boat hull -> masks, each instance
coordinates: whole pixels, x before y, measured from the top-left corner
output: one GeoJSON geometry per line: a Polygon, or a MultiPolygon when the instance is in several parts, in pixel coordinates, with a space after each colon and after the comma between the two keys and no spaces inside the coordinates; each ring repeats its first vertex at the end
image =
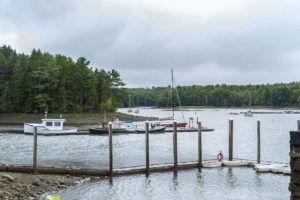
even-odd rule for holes
{"type": "MultiPolygon", "coordinates": [[[[164,133],[166,128],[167,127],[155,127],[151,129],[149,129],[149,133],[164,133]]],[[[137,133],[145,133],[145,130],[137,130],[137,133]]]]}
{"type": "MultiPolygon", "coordinates": [[[[89,131],[90,134],[104,135],[108,135],[109,133],[109,132],[108,128],[90,128],[89,131]]],[[[129,131],[125,129],[112,129],[112,134],[125,134],[129,133],[129,131]]]]}
{"type": "MultiPolygon", "coordinates": [[[[176,126],[177,127],[186,127],[187,123],[185,122],[179,122],[181,123],[177,123],[176,126]]],[[[173,123],[161,123],[160,125],[162,126],[169,127],[173,127],[173,123]]]]}

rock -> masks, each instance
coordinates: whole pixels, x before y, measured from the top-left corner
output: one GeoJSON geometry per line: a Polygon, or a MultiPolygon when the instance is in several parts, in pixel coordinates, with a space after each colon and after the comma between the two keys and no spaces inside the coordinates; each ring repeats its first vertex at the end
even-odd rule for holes
{"type": "Polygon", "coordinates": [[[40,181],[43,182],[46,180],[43,178],[39,178],[40,181]]]}
{"type": "Polygon", "coordinates": [[[37,187],[40,186],[40,183],[36,181],[32,183],[32,185],[37,187]]]}
{"type": "Polygon", "coordinates": [[[5,179],[10,181],[14,181],[14,178],[11,176],[7,174],[4,174],[0,176],[5,179]]]}

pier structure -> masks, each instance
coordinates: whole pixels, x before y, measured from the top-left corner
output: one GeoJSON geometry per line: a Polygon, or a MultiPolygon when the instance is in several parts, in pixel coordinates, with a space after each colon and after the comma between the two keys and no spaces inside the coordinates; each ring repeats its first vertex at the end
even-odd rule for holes
{"type": "MultiPolygon", "coordinates": [[[[37,157],[38,150],[37,146],[38,142],[38,135],[36,129],[34,129],[33,140],[33,154],[32,165],[8,164],[0,164],[0,171],[11,172],[37,173],[50,174],[90,175],[93,176],[109,176],[144,173],[148,176],[152,172],[156,172],[172,170],[176,171],[177,170],[198,168],[200,172],[203,167],[216,167],[225,166],[236,167],[247,166],[254,167],[259,172],[263,172],[272,171],[276,173],[285,171],[286,169],[289,175],[288,166],[278,165],[272,165],[269,163],[265,162],[261,165],[261,151],[260,153],[261,144],[260,135],[261,137],[260,121],[257,121],[257,159],[254,161],[234,158],[234,143],[233,138],[234,133],[233,120],[229,119],[228,140],[228,160],[224,160],[219,158],[208,160],[203,160],[202,155],[203,152],[202,147],[202,130],[201,121],[197,120],[198,129],[198,140],[196,141],[198,145],[198,160],[190,162],[178,162],[177,130],[176,121],[173,125],[173,163],[163,164],[150,164],[150,154],[149,145],[151,138],[149,134],[149,122],[145,123],[146,130],[145,131],[145,166],[130,167],[118,169],[114,169],[113,150],[113,130],[111,124],[109,124],[108,146],[109,150],[109,160],[108,169],[83,168],[77,167],[44,166],[39,165],[37,157]]],[[[300,175],[300,130],[297,131],[298,134],[296,139],[295,133],[291,132],[291,156],[292,176],[295,172],[299,172],[296,178],[290,179],[294,182],[299,179],[300,175]]],[[[300,196],[300,180],[298,185],[291,185],[290,187],[291,191],[299,191],[299,198],[300,196]]],[[[298,128],[300,129],[300,120],[297,123],[298,128]]]]}

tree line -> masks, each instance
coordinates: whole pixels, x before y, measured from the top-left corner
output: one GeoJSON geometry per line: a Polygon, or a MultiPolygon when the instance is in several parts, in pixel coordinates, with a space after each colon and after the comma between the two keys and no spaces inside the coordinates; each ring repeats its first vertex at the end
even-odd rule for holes
{"type": "MultiPolygon", "coordinates": [[[[179,104],[177,93],[182,106],[208,106],[231,107],[263,106],[274,107],[300,107],[300,82],[293,82],[291,83],[266,84],[258,85],[230,85],[222,84],[202,86],[198,85],[186,86],[177,86],[176,88],[177,94],[173,93],[175,99],[174,103],[176,107],[179,104]]],[[[138,106],[147,106],[172,107],[172,90],[170,86],[167,87],[154,87],[145,89],[141,88],[130,89],[129,92],[132,97],[133,104],[138,102],[138,106]]],[[[126,102],[123,103],[127,105],[126,102]]]]}
{"type": "Polygon", "coordinates": [[[114,69],[107,71],[103,69],[96,69],[89,66],[90,62],[83,57],[81,57],[76,60],[60,54],[54,55],[39,50],[33,49],[30,55],[26,55],[22,53],[18,53],[9,46],[3,45],[0,49],[0,112],[5,113],[13,112],[16,113],[40,113],[45,111],[62,113],[79,112],[90,112],[113,111],[117,108],[123,106],[125,94],[124,84],[120,76],[119,72],[114,69]]]}
{"type": "Polygon", "coordinates": [[[118,71],[114,69],[106,71],[103,69],[94,68],[90,67],[89,62],[86,58],[81,57],[76,60],[60,54],[54,55],[39,50],[33,49],[30,55],[18,53],[9,46],[3,45],[0,49],[0,113],[42,113],[46,111],[51,112],[63,113],[80,112],[92,112],[115,111],[117,107],[129,106],[129,94],[131,99],[131,106],[147,106],[172,107],[172,95],[176,101],[173,103],[178,107],[177,93],[182,106],[208,106],[231,107],[244,107],[249,106],[251,100],[251,106],[292,107],[296,107],[300,106],[300,82],[254,85],[229,85],[223,84],[200,86],[202,85],[182,86],[176,86],[177,94],[172,90],[171,86],[165,87],[139,88],[124,88],[125,84],[122,80],[118,71]]]}

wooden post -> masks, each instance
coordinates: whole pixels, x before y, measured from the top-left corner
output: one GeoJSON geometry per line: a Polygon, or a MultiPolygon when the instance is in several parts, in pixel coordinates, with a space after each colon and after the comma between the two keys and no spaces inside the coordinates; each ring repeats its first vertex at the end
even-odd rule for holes
{"type": "Polygon", "coordinates": [[[198,124],[198,167],[200,171],[202,167],[202,134],[201,125],[201,121],[199,121],[198,124]]]}
{"type": "Polygon", "coordinates": [[[297,120],[297,131],[300,131],[300,120],[297,120]]]}
{"type": "Polygon", "coordinates": [[[260,164],[260,155],[261,151],[260,138],[260,122],[258,119],[257,124],[257,163],[260,164]]]}
{"type": "Polygon", "coordinates": [[[149,155],[149,123],[148,120],[145,124],[145,138],[146,154],[146,174],[148,177],[149,173],[149,166],[150,162],[149,155]]]}
{"type": "Polygon", "coordinates": [[[229,161],[232,161],[233,159],[233,121],[231,118],[229,121],[229,161]]]}
{"type": "Polygon", "coordinates": [[[33,128],[33,170],[32,168],[33,173],[35,173],[37,168],[37,128],[35,125],[33,128]]]}
{"type": "Polygon", "coordinates": [[[174,121],[173,124],[173,146],[174,162],[174,169],[178,168],[177,167],[178,162],[177,157],[177,122],[174,121]]]}
{"type": "Polygon", "coordinates": [[[300,199],[300,186],[299,188],[300,180],[299,178],[300,174],[300,166],[299,162],[300,154],[300,150],[299,145],[300,147],[300,131],[290,131],[290,154],[289,152],[290,158],[290,168],[291,172],[290,179],[289,187],[288,187],[291,194],[290,200],[296,200],[300,199]]]}
{"type": "Polygon", "coordinates": [[[110,122],[108,123],[109,137],[109,168],[110,176],[112,176],[113,172],[113,152],[112,137],[112,123],[110,122]]]}

